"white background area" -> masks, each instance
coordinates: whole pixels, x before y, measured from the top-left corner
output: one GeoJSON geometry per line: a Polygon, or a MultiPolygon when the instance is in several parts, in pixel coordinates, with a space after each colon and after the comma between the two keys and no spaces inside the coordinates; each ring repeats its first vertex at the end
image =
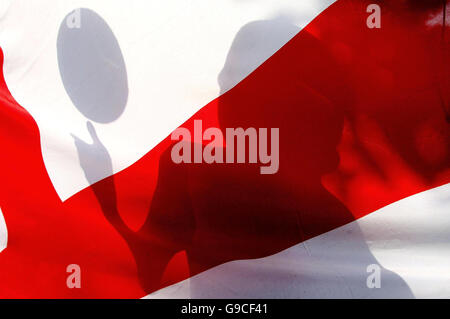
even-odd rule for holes
{"type": "Polygon", "coordinates": [[[0,209],[0,252],[4,250],[7,246],[8,236],[7,229],[3,214],[1,208],[0,209]]]}

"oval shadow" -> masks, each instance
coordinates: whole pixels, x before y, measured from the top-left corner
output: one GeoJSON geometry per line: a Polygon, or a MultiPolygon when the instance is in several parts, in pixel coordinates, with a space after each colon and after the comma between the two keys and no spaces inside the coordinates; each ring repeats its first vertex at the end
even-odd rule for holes
{"type": "Polygon", "coordinates": [[[108,24],[96,13],[90,9],[82,8],[69,13],[61,23],[57,40],[57,52],[59,69],[62,81],[66,91],[75,106],[86,118],[99,123],[109,123],[119,118],[124,111],[128,98],[128,84],[126,68],[123,56],[117,40],[108,24]]]}

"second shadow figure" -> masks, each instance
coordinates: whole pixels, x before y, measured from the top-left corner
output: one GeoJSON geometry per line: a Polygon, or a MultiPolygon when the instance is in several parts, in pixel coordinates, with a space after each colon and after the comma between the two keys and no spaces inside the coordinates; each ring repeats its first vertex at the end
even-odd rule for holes
{"type": "MultiPolygon", "coordinates": [[[[287,18],[281,16],[272,20],[254,21],[242,27],[235,37],[219,79],[222,94],[212,105],[217,105],[220,128],[224,132],[229,128],[279,128],[280,169],[275,175],[261,175],[258,164],[173,164],[170,147],[160,159],[158,183],[147,220],[140,231],[155,234],[160,248],[170,252],[186,251],[188,257],[190,277],[229,261],[261,258],[269,256],[355,220],[351,211],[323,186],[321,177],[337,169],[339,162],[337,147],[341,139],[345,116],[344,106],[352,103],[352,89],[345,79],[339,65],[321,41],[305,30],[294,36],[299,29],[287,18]],[[270,41],[284,36],[295,37],[277,52],[270,41]],[[265,52],[276,51],[266,62],[265,52]]],[[[365,242],[363,232],[357,231],[351,236],[358,255],[349,254],[345,260],[356,260],[354,288],[366,292],[366,264],[378,264],[365,242]]],[[[402,298],[412,297],[410,289],[398,275],[382,267],[383,289],[396,289],[402,298]]],[[[192,298],[207,298],[212,295],[204,288],[215,286],[211,276],[199,276],[190,281],[190,293],[192,298]]],[[[229,290],[242,291],[243,296],[254,299],[255,295],[245,295],[245,291],[252,291],[258,298],[258,282],[253,288],[230,284],[229,290]]],[[[144,285],[150,289],[156,279],[156,274],[143,274],[144,285]]],[[[295,290],[303,287],[300,280],[291,293],[286,290],[281,293],[295,297],[295,290]]],[[[168,262],[170,255],[165,259],[159,259],[160,263],[168,262]]]]}

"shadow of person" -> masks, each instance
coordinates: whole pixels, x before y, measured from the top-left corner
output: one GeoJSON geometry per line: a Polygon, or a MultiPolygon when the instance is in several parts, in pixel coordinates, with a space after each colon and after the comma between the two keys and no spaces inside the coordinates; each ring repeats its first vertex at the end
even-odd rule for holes
{"type": "MultiPolygon", "coordinates": [[[[113,32],[106,22],[94,11],[84,8],[79,8],[68,14],[61,22],[57,39],[57,53],[59,70],[64,87],[74,106],[89,120],[104,124],[112,122],[118,119],[124,111],[128,100],[128,83],[125,62],[118,42],[113,32]]],[[[78,153],[80,164],[86,178],[93,190],[106,218],[123,236],[127,236],[131,233],[120,217],[117,208],[116,190],[113,177],[107,180],[100,186],[94,183],[113,174],[112,161],[108,151],[97,135],[94,125],[88,121],[87,128],[93,143],[88,143],[72,134],[78,153]]]]}
{"type": "MultiPolygon", "coordinates": [[[[279,171],[272,175],[261,175],[258,164],[173,164],[169,148],[161,158],[158,183],[148,218],[140,232],[156,231],[160,239],[175,251],[186,250],[188,257],[191,277],[213,267],[235,260],[262,258],[276,253],[355,220],[350,211],[322,186],[321,177],[336,169],[340,160],[336,148],[340,140],[344,121],[344,106],[351,102],[351,89],[345,82],[345,77],[332,57],[316,38],[307,32],[302,32],[252,73],[256,62],[261,60],[260,53],[271,49],[267,39],[277,37],[277,32],[284,32],[297,29],[289,20],[281,17],[267,21],[256,21],[243,26],[235,37],[219,79],[222,95],[217,100],[220,127],[224,133],[227,128],[279,128],[280,134],[279,149],[279,171]],[[248,77],[235,86],[241,76],[250,73],[248,77]],[[349,94],[342,94],[344,89],[349,94]]],[[[367,296],[366,267],[371,264],[378,264],[366,244],[363,234],[357,227],[352,236],[352,243],[359,253],[353,256],[350,251],[347,260],[353,258],[360,268],[354,267],[353,271],[358,273],[351,289],[367,296]]],[[[414,297],[407,285],[399,276],[383,268],[382,275],[386,289],[395,288],[399,297],[414,297]]],[[[215,289],[205,284],[199,276],[191,281],[190,297],[207,297],[220,295],[207,292],[215,289]]],[[[255,291],[249,297],[259,296],[255,291]]]]}
{"type": "MultiPolygon", "coordinates": [[[[163,276],[171,259],[181,250],[187,253],[191,276],[233,260],[252,259],[269,256],[350,222],[355,219],[345,206],[324,188],[321,181],[323,175],[336,169],[339,159],[336,147],[340,140],[344,119],[344,111],[341,106],[351,102],[351,91],[343,101],[342,90],[349,90],[338,66],[319,41],[307,32],[302,32],[255,71],[252,70],[267,58],[263,53],[272,50],[269,39],[293,33],[298,28],[282,16],[272,20],[253,22],[244,26],[236,36],[219,79],[223,95],[216,100],[220,128],[225,132],[227,128],[280,128],[279,155],[280,170],[274,175],[261,175],[259,164],[175,164],[172,160],[170,146],[160,159],[158,182],[147,218],[142,227],[136,232],[129,229],[119,215],[114,177],[91,186],[106,218],[126,241],[136,261],[139,280],[147,294],[163,287],[163,276]],[[241,76],[251,74],[238,84],[241,76]]],[[[125,67],[118,43],[106,23],[95,12],[80,8],[81,28],[70,29],[63,20],[58,38],[58,56],[63,83],[75,106],[90,120],[102,123],[108,123],[118,118],[125,108],[128,92],[125,67]],[[114,95],[105,94],[114,91],[114,95]]],[[[74,136],[81,164],[88,181],[95,181],[99,174],[112,173],[111,158],[98,137],[92,124],[87,124],[94,144],[87,144],[74,136]]],[[[377,262],[366,245],[362,233],[356,230],[352,237],[363,252],[365,265],[355,271],[360,273],[359,289],[366,289],[366,266],[377,262]]],[[[384,269],[382,275],[389,282],[403,286],[402,297],[412,297],[410,290],[398,276],[384,269]]],[[[194,284],[192,291],[193,296],[201,294],[194,284]]]]}
{"type": "MultiPolygon", "coordinates": [[[[108,24],[94,11],[84,8],[79,8],[68,14],[61,22],[57,39],[57,53],[59,70],[64,87],[74,106],[89,120],[99,123],[109,123],[118,119],[125,109],[128,98],[128,84],[126,68],[122,53],[118,42],[108,24]]],[[[112,161],[108,151],[98,137],[94,126],[91,122],[87,122],[87,128],[93,143],[85,142],[76,136],[72,134],[78,152],[79,160],[85,176],[91,186],[95,182],[113,174],[112,161]]],[[[94,185],[93,189],[106,215],[112,218],[116,200],[114,183],[112,178],[107,192],[98,190],[94,185]],[[105,199],[112,196],[113,200],[105,199]]],[[[118,221],[117,216],[113,220],[118,221]]]]}
{"type": "MultiPolygon", "coordinates": [[[[87,128],[93,143],[86,142],[72,134],[78,153],[80,164],[106,219],[125,240],[138,265],[139,278],[145,291],[152,291],[159,287],[160,280],[169,259],[174,255],[174,251],[167,243],[163,243],[158,239],[158,230],[150,230],[135,232],[128,227],[120,216],[117,205],[117,193],[114,177],[111,157],[107,149],[98,137],[94,126],[91,121],[104,124],[110,123],[118,119],[124,111],[127,103],[129,93],[126,67],[119,44],[113,32],[106,22],[96,13],[90,9],[80,8],[68,14],[61,22],[57,40],[57,52],[60,75],[65,89],[73,104],[88,120],[87,128]]],[[[177,203],[183,205],[182,200],[177,203]]]]}
{"type": "MultiPolygon", "coordinates": [[[[80,8],[68,14],[61,22],[57,40],[57,51],[59,70],[64,87],[73,104],[88,120],[87,128],[92,140],[91,144],[82,140],[76,136],[72,135],[77,149],[81,168],[92,189],[106,219],[125,240],[138,265],[139,278],[145,291],[152,291],[159,287],[160,280],[169,259],[174,255],[174,250],[159,240],[157,230],[149,230],[138,232],[131,231],[121,217],[117,205],[117,195],[111,157],[107,149],[98,137],[94,126],[90,121],[104,124],[113,122],[121,116],[126,107],[129,93],[126,67],[119,44],[113,32],[106,22],[96,13],[90,9],[80,8]]],[[[177,204],[184,205],[180,200],[177,204]]]]}
{"type": "Polygon", "coordinates": [[[59,70],[64,87],[73,104],[88,120],[87,128],[93,143],[86,142],[72,134],[78,153],[80,164],[107,221],[119,232],[135,255],[139,255],[139,251],[143,250],[141,243],[120,217],[117,206],[117,197],[111,157],[108,151],[97,135],[94,125],[90,121],[104,124],[113,122],[121,116],[126,107],[129,93],[126,67],[119,44],[113,32],[106,22],[96,13],[90,9],[80,8],[68,14],[61,23],[57,40],[57,51],[59,70]],[[95,183],[101,179],[103,183],[95,183]],[[111,178],[104,179],[107,175],[111,178]]]}

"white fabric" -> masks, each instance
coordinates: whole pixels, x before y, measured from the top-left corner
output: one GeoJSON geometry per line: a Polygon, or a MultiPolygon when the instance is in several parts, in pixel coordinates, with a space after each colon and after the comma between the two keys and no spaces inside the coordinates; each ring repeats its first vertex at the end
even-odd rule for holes
{"type": "Polygon", "coordinates": [[[0,209],[0,252],[4,250],[7,247],[8,235],[7,229],[3,214],[1,208],[0,209]]]}
{"type": "Polygon", "coordinates": [[[356,221],[314,238],[272,256],[256,260],[243,260],[231,262],[214,268],[182,282],[153,293],[145,298],[412,298],[450,298],[450,184],[418,194],[394,203],[356,221]],[[367,266],[377,263],[382,269],[380,279],[381,288],[367,288],[367,277],[373,273],[367,273],[367,266]]]}

